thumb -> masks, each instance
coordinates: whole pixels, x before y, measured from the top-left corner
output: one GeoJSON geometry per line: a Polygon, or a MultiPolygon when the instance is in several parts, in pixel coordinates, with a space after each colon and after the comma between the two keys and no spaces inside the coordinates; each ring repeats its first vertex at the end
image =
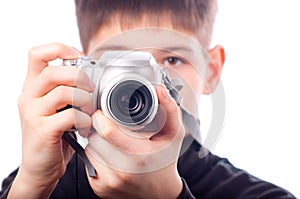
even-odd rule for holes
{"type": "Polygon", "coordinates": [[[58,58],[65,59],[75,59],[79,57],[80,56],[80,52],[74,48],[65,45],[60,43],[51,43],[53,44],[48,44],[35,47],[30,50],[29,53],[28,57],[29,61],[27,78],[32,79],[39,75],[44,68],[48,66],[48,62],[54,60],[58,58]]]}
{"type": "MultiPolygon", "coordinates": [[[[157,135],[166,135],[172,138],[176,136],[178,132],[182,131],[184,127],[181,118],[181,112],[180,108],[172,97],[170,96],[169,91],[164,85],[161,85],[156,87],[156,91],[157,93],[160,106],[164,110],[166,117],[166,121],[162,130],[164,132],[157,135]]],[[[155,134],[152,138],[152,141],[156,136],[155,134]]]]}

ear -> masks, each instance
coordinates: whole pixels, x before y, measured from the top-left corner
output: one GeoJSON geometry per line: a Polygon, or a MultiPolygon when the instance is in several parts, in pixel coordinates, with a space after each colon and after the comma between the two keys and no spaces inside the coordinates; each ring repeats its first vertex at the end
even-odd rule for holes
{"type": "Polygon", "coordinates": [[[210,94],[215,91],[215,90],[217,87],[220,80],[221,76],[222,69],[225,61],[225,53],[224,48],[220,45],[218,45],[208,51],[210,58],[208,65],[208,69],[206,79],[206,87],[203,92],[205,94],[210,94]]]}

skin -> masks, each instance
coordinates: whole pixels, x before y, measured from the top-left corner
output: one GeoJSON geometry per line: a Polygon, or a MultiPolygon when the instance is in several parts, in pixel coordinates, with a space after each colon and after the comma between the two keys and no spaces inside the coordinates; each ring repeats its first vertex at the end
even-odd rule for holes
{"type": "MultiPolygon", "coordinates": [[[[166,115],[166,121],[161,131],[157,134],[147,139],[136,139],[130,136],[126,136],[121,128],[117,126],[111,121],[99,109],[93,114],[90,93],[94,91],[95,86],[89,79],[86,74],[78,69],[70,67],[50,67],[47,63],[58,58],[65,59],[76,59],[81,53],[74,49],[59,43],[54,43],[32,48],[29,53],[28,73],[25,81],[23,91],[18,102],[22,128],[22,161],[17,175],[10,190],[8,198],[21,198],[25,195],[29,198],[48,198],[60,178],[65,172],[67,164],[73,153],[71,149],[61,138],[64,131],[68,130],[74,125],[82,135],[93,125],[96,131],[88,136],[91,142],[97,139],[102,139],[110,146],[117,148],[117,152],[128,152],[122,154],[127,161],[136,161],[138,167],[142,167],[153,160],[151,155],[145,155],[140,160],[133,159],[127,154],[152,154],[173,142],[173,161],[164,167],[150,172],[136,173],[117,170],[100,162],[90,153],[91,149],[86,151],[88,157],[96,169],[98,174],[96,178],[88,178],[95,193],[104,198],[177,198],[182,189],[182,182],[177,170],[177,161],[181,143],[186,132],[182,123],[180,110],[164,86],[157,86],[156,89],[160,105],[164,108],[166,115]],[[56,112],[67,105],[71,104],[80,108],[81,110],[72,109],[56,112]],[[80,97],[73,98],[74,92],[80,97]]],[[[212,92],[217,85],[224,60],[224,51],[221,46],[217,46],[208,51],[212,61],[208,66],[206,76],[207,86],[199,86],[199,79],[192,77],[193,69],[188,62],[184,63],[167,54],[163,54],[156,49],[149,50],[163,67],[179,67],[180,74],[187,79],[196,96],[212,92]]],[[[88,53],[100,43],[124,31],[117,24],[101,27],[94,37],[90,40],[88,53]]],[[[165,17],[160,26],[172,30],[171,21],[165,17]]],[[[182,30],[176,30],[197,41],[198,35],[182,30]]],[[[133,28],[148,27],[146,22],[142,21],[133,28]]],[[[109,150],[100,152],[103,157],[110,156],[109,150]]]]}

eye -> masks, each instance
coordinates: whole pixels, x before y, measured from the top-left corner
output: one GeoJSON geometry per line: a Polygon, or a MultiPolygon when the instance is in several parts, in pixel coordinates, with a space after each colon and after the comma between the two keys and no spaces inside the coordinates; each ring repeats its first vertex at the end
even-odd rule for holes
{"type": "Polygon", "coordinates": [[[183,60],[177,57],[168,57],[164,59],[162,64],[166,66],[179,66],[183,64],[184,62],[183,60]]]}

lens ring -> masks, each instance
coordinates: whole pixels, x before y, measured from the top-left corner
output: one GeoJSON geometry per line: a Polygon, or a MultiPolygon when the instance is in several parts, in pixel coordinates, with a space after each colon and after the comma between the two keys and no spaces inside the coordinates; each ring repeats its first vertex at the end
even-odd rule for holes
{"type": "Polygon", "coordinates": [[[123,124],[128,125],[137,125],[143,123],[151,115],[153,108],[153,95],[150,89],[143,83],[136,80],[127,80],[119,83],[114,86],[109,96],[108,103],[110,113],[113,118],[117,121],[123,124]]]}

